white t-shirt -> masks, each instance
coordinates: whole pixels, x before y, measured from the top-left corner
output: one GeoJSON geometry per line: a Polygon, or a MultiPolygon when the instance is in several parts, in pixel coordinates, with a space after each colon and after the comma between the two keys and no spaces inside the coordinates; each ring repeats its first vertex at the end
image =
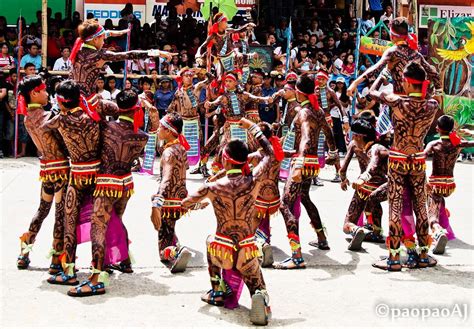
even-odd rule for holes
{"type": "Polygon", "coordinates": [[[69,59],[69,57],[65,62],[64,59],[61,57],[55,61],[55,63],[53,69],[55,71],[67,71],[69,70],[71,66],[71,62],[69,59]]]}
{"type": "Polygon", "coordinates": [[[101,95],[102,99],[107,100],[111,100],[111,96],[110,92],[104,89],[103,91],[99,93],[101,95]]]}
{"type": "Polygon", "coordinates": [[[120,90],[116,89],[112,92],[110,92],[111,100],[115,102],[116,100],[116,96],[117,98],[118,93],[120,93],[120,90]]]}
{"type": "Polygon", "coordinates": [[[148,67],[150,71],[154,69],[156,69],[156,64],[155,59],[148,58],[146,59],[145,59],[144,63],[149,65],[148,66],[148,67]]]}

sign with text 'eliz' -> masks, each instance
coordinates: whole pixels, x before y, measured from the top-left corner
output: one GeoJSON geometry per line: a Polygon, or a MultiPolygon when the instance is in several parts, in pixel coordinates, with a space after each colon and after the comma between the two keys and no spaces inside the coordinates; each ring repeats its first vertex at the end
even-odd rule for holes
{"type": "Polygon", "coordinates": [[[419,28],[428,28],[428,20],[436,18],[444,18],[467,17],[474,17],[474,7],[468,6],[443,6],[435,5],[420,5],[419,16],[419,28]]]}

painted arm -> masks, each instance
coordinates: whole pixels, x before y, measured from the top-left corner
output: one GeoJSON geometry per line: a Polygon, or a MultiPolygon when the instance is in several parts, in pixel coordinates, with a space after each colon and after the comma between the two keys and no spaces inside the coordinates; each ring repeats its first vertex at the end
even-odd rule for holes
{"type": "Polygon", "coordinates": [[[393,47],[388,49],[384,52],[384,53],[381,58],[376,64],[371,66],[361,75],[354,81],[352,82],[347,91],[348,96],[353,96],[354,93],[358,85],[365,79],[369,77],[375,72],[384,68],[390,60],[392,56],[392,52],[393,52],[396,46],[393,47]]]}
{"type": "Polygon", "coordinates": [[[248,92],[243,92],[243,93],[245,96],[247,101],[252,101],[260,103],[271,104],[272,100],[273,101],[272,97],[270,97],[256,96],[248,92]]]}
{"type": "Polygon", "coordinates": [[[211,199],[210,198],[212,193],[211,192],[208,184],[205,183],[205,184],[200,187],[196,192],[190,194],[181,202],[181,206],[186,209],[198,209],[202,208],[201,203],[201,201],[207,198],[211,199]]]}
{"type": "Polygon", "coordinates": [[[474,140],[472,141],[462,140],[460,144],[457,146],[460,148],[465,148],[474,147],[474,140]]]}
{"type": "Polygon", "coordinates": [[[443,90],[442,87],[441,83],[440,74],[433,65],[429,64],[423,56],[420,56],[420,63],[421,65],[425,70],[427,74],[428,78],[433,84],[435,88],[435,94],[437,95],[441,94],[443,90]]]}
{"type": "Polygon", "coordinates": [[[99,100],[98,105],[96,109],[99,114],[103,120],[107,116],[117,117],[119,109],[116,103],[111,101],[105,100],[99,100]]]}
{"type": "Polygon", "coordinates": [[[438,141],[436,140],[433,141],[429,142],[425,148],[424,151],[425,156],[428,156],[433,154],[433,149],[436,143],[437,145],[438,141]]]}
{"type": "Polygon", "coordinates": [[[203,44],[201,44],[197,50],[195,57],[197,58],[202,57],[205,52],[207,48],[207,46],[212,39],[213,37],[213,35],[209,36],[208,36],[206,40],[205,40],[203,44]]]}
{"type": "Polygon", "coordinates": [[[47,130],[57,130],[60,126],[60,120],[61,114],[57,115],[43,124],[43,128],[47,130]]]}

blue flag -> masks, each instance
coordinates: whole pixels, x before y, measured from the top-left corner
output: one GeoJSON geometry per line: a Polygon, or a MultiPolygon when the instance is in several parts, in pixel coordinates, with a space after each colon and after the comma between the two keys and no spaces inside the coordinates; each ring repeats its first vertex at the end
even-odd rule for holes
{"type": "Polygon", "coordinates": [[[286,36],[287,40],[286,59],[286,71],[288,74],[290,63],[290,57],[292,32],[292,28],[291,17],[290,18],[289,25],[287,29],[287,34],[286,36]]]}

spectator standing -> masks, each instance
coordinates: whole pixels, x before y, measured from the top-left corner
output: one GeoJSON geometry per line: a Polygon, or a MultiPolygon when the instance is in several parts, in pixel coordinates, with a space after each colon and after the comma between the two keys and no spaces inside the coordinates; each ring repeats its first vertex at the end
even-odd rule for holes
{"type": "Polygon", "coordinates": [[[171,103],[174,94],[171,83],[171,78],[167,77],[168,76],[163,76],[159,82],[159,86],[154,95],[155,107],[159,110],[160,118],[165,115],[170,103],[171,103]]]}

